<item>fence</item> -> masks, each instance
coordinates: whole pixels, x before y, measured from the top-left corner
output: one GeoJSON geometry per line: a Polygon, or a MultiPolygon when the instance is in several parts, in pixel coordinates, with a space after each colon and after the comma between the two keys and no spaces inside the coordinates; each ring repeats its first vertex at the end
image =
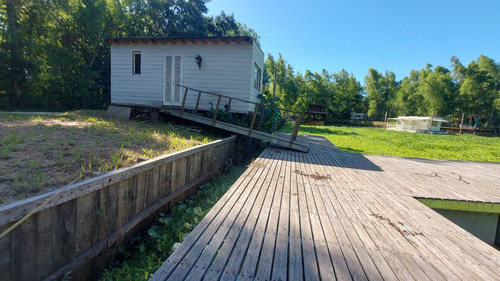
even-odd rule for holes
{"type": "MultiPolygon", "coordinates": [[[[200,184],[210,179],[214,172],[220,171],[228,160],[234,153],[236,136],[228,138],[156,158],[71,185],[64,192],[57,196],[40,210],[0,240],[0,280],[49,280],[58,279],[66,275],[71,276],[71,280],[84,280],[95,279],[98,273],[111,262],[120,242],[149,226],[155,219],[158,213],[167,210],[177,202],[186,198],[200,184]]],[[[41,195],[5,205],[0,207],[0,233],[6,229],[57,192],[53,191],[41,195]]]]}

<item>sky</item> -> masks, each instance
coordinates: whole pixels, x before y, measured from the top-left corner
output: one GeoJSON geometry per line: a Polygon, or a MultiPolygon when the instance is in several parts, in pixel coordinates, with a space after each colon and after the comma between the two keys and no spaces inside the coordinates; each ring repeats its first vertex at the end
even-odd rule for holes
{"type": "Polygon", "coordinates": [[[266,57],[269,52],[276,59],[280,53],[295,71],[304,74],[306,70],[319,73],[323,68],[332,74],[344,69],[355,76],[362,84],[369,68],[373,68],[380,72],[393,71],[397,80],[401,80],[413,70],[424,69],[427,63],[435,66],[440,65],[451,69],[450,58],[455,55],[465,66],[483,54],[500,63],[500,0],[309,0],[303,1],[289,0],[212,0],[206,5],[209,10],[208,15],[218,15],[222,10],[227,14],[233,13],[236,20],[255,30],[260,37],[261,46],[266,57]]]}

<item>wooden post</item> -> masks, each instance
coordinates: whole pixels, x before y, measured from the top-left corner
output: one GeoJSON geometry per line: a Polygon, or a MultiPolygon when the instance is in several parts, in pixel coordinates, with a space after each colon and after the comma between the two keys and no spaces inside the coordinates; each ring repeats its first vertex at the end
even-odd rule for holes
{"type": "Polygon", "coordinates": [[[182,105],[181,110],[181,111],[180,115],[181,117],[184,111],[186,100],[188,92],[188,88],[186,87],[184,94],[182,105]]]}
{"type": "Polygon", "coordinates": [[[273,90],[272,103],[274,107],[275,101],[276,92],[277,78],[277,69],[275,69],[274,76],[273,86],[273,90]]]}
{"type": "Polygon", "coordinates": [[[388,114],[386,110],[385,115],[385,120],[384,118],[385,128],[387,128],[387,118],[388,120],[387,115],[388,114]]]}
{"type": "Polygon", "coordinates": [[[303,113],[299,113],[298,117],[297,117],[294,129],[292,135],[290,143],[291,145],[294,142],[298,133],[298,132],[302,118],[303,113]]]}
{"type": "Polygon", "coordinates": [[[231,106],[232,98],[229,98],[227,105],[227,113],[229,118],[232,118],[232,113],[230,112],[231,106]]]}
{"type": "Polygon", "coordinates": [[[429,133],[431,132],[433,119],[434,117],[434,111],[432,111],[430,122],[428,129],[429,133]]]}
{"type": "Polygon", "coordinates": [[[212,126],[214,126],[216,122],[216,118],[218,113],[218,108],[219,110],[220,103],[222,96],[220,95],[219,94],[217,104],[215,109],[214,118],[213,116],[212,126]]]}
{"type": "Polygon", "coordinates": [[[197,114],[198,109],[199,105],[200,98],[202,93],[203,92],[199,91],[196,104],[194,111],[194,114],[197,114]]]}
{"type": "Polygon", "coordinates": [[[464,121],[464,117],[465,113],[462,114],[462,115],[460,127],[459,135],[462,135],[462,130],[464,121]]]}
{"type": "Polygon", "coordinates": [[[250,136],[252,132],[256,117],[258,109],[259,104],[256,104],[255,107],[251,123],[248,135],[250,136]]]}

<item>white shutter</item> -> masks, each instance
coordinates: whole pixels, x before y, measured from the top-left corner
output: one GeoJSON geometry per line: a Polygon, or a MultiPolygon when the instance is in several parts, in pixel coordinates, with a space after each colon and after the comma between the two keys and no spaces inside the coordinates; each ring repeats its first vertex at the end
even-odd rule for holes
{"type": "Polygon", "coordinates": [[[165,103],[167,104],[171,104],[172,102],[172,56],[166,56],[165,75],[165,103]]]}
{"type": "Polygon", "coordinates": [[[176,85],[181,84],[181,67],[182,57],[180,56],[175,56],[174,84],[175,82],[174,89],[174,98],[173,103],[176,104],[180,104],[181,100],[181,88],[177,86],[175,86],[176,85]]]}

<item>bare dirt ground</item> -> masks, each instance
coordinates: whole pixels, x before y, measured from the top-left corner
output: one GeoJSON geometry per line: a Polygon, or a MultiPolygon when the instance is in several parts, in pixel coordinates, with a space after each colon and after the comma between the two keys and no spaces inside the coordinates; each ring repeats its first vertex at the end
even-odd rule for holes
{"type": "Polygon", "coordinates": [[[170,124],[163,124],[151,125],[144,122],[134,121],[123,121],[107,119],[101,110],[91,112],[75,112],[62,114],[40,115],[0,114],[0,204],[14,201],[33,196],[49,190],[61,187],[74,180],[86,178],[118,168],[136,163],[138,157],[145,157],[149,158],[208,142],[214,139],[170,124]]]}

